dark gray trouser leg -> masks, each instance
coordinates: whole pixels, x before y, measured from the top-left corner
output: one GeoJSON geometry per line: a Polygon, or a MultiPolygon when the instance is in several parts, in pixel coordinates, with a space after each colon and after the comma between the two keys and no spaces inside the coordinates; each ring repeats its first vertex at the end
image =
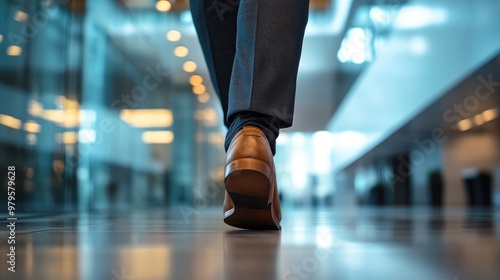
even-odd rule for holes
{"type": "Polygon", "coordinates": [[[233,116],[242,111],[252,111],[280,119],[282,124],[282,128],[292,126],[297,73],[302,47],[304,32],[308,17],[309,0],[241,0],[237,20],[236,54],[232,71],[228,102],[228,120],[231,121],[233,116]]]}
{"type": "Polygon", "coordinates": [[[229,127],[227,120],[229,88],[236,49],[237,16],[239,4],[237,0],[190,0],[191,11],[198,36],[215,90],[221,103],[224,115],[224,124],[229,127]]]}
{"type": "Polygon", "coordinates": [[[226,150],[234,134],[245,125],[256,125],[262,128],[275,152],[275,141],[281,128],[292,126],[297,74],[305,28],[308,17],[309,0],[241,0],[238,4],[238,0],[191,0],[191,10],[200,41],[214,86],[220,100],[224,114],[224,123],[229,129],[226,140],[226,150]]]}

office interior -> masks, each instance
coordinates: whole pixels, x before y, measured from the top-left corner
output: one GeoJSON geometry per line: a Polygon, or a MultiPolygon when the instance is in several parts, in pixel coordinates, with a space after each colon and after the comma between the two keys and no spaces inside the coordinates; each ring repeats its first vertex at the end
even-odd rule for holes
{"type": "MultiPolygon", "coordinates": [[[[500,20],[500,2],[492,0],[311,0],[297,83],[294,125],[280,132],[275,159],[284,219],[281,232],[239,231],[222,223],[222,202],[224,198],[224,136],[222,112],[206,66],[186,0],[6,0],[0,2],[0,219],[16,216],[16,273],[9,271],[9,227],[0,228],[0,274],[2,279],[421,279],[500,279],[500,20]],[[9,182],[15,181],[15,215],[9,215],[9,182]],[[9,166],[15,167],[15,180],[8,174],[9,166]]],[[[217,0],[206,3],[233,13],[239,1],[217,0]]]]}

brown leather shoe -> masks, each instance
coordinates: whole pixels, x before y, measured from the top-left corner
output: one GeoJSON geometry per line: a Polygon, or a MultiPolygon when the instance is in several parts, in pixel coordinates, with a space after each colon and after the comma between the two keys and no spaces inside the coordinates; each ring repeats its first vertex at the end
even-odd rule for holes
{"type": "Polygon", "coordinates": [[[251,126],[244,126],[234,137],[228,149],[226,160],[225,177],[225,183],[226,189],[224,205],[224,222],[229,225],[240,228],[249,229],[255,229],[280,230],[281,212],[276,180],[276,174],[273,157],[268,140],[259,128],[251,126]]]}

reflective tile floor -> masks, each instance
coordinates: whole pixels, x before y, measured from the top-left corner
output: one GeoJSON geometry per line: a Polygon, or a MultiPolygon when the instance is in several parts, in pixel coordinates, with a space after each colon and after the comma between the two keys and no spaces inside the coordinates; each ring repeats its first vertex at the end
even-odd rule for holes
{"type": "Polygon", "coordinates": [[[367,208],[290,211],[285,212],[282,232],[263,232],[235,230],[221,223],[221,209],[198,209],[181,207],[172,209],[111,213],[77,214],[18,219],[16,231],[16,273],[7,270],[8,232],[4,225],[0,231],[0,279],[105,279],[128,280],[151,279],[327,279],[408,279],[429,280],[500,279],[500,211],[467,211],[458,209],[439,211],[422,208],[367,208]]]}

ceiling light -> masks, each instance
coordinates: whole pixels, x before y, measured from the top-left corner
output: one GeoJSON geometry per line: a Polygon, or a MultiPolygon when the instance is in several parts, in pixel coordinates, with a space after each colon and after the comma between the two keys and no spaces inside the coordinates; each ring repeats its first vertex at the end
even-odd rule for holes
{"type": "Polygon", "coordinates": [[[175,30],[170,30],[166,35],[167,40],[171,41],[172,42],[176,42],[180,40],[182,36],[182,35],[179,31],[175,30]]]}
{"type": "Polygon", "coordinates": [[[183,70],[186,72],[190,73],[196,71],[197,67],[196,63],[192,61],[186,61],[183,65],[183,70]]]}
{"type": "Polygon", "coordinates": [[[0,114],[0,124],[15,129],[20,129],[22,125],[22,124],[21,120],[18,119],[8,115],[0,114]]]}
{"type": "Polygon", "coordinates": [[[174,133],[171,131],[146,131],[142,133],[142,139],[144,143],[151,144],[168,144],[173,142],[174,138],[174,133]]]}
{"type": "Polygon", "coordinates": [[[35,100],[30,100],[28,107],[28,113],[34,116],[42,116],[43,112],[43,105],[35,100]]]}
{"type": "Polygon", "coordinates": [[[42,114],[42,117],[47,120],[58,124],[63,122],[65,117],[64,112],[63,110],[44,110],[42,114]]]}
{"type": "Polygon", "coordinates": [[[28,121],[24,123],[24,130],[28,132],[35,133],[39,133],[41,129],[41,125],[33,121],[28,121]]]}
{"type": "Polygon", "coordinates": [[[22,54],[22,48],[18,46],[12,45],[7,48],[7,55],[12,56],[18,56],[22,54]]]}
{"type": "Polygon", "coordinates": [[[79,126],[80,122],[80,115],[78,110],[44,110],[42,116],[45,119],[52,122],[64,127],[75,127],[79,126]]]}
{"type": "Polygon", "coordinates": [[[134,127],[167,127],[173,125],[173,116],[171,111],[166,109],[125,109],[120,111],[120,118],[134,127]]]}
{"type": "Polygon", "coordinates": [[[74,127],[78,127],[80,124],[80,114],[76,112],[74,113],[65,113],[65,117],[64,119],[59,125],[63,127],[69,128],[74,127]]]}
{"type": "Polygon", "coordinates": [[[432,25],[442,24],[448,20],[448,12],[444,9],[435,9],[422,6],[412,6],[401,9],[395,19],[394,26],[399,29],[416,29],[432,25]]]}
{"type": "Polygon", "coordinates": [[[163,0],[159,0],[156,4],[156,9],[161,12],[167,12],[171,9],[172,5],[169,1],[163,0]]]}
{"type": "Polygon", "coordinates": [[[193,93],[198,94],[202,94],[206,91],[206,87],[204,85],[200,84],[201,85],[195,85],[193,88],[193,93]]]}
{"type": "Polygon", "coordinates": [[[64,96],[56,96],[55,99],[55,104],[66,109],[79,110],[80,106],[77,100],[69,99],[64,96]]]}
{"type": "Polygon", "coordinates": [[[205,93],[198,95],[198,101],[202,103],[206,103],[210,100],[210,96],[209,94],[205,92],[205,93]]]}
{"type": "Polygon", "coordinates": [[[16,11],[15,15],[14,16],[14,20],[18,21],[19,22],[26,22],[28,19],[29,15],[26,13],[22,11],[16,11]]]}
{"type": "Polygon", "coordinates": [[[65,133],[60,133],[56,134],[56,140],[58,143],[67,144],[74,144],[77,142],[78,138],[78,134],[75,132],[63,132],[65,133]]]}
{"type": "Polygon", "coordinates": [[[469,119],[465,119],[461,121],[457,124],[459,130],[463,132],[468,130],[472,128],[473,126],[473,122],[469,119]]]}
{"type": "Polygon", "coordinates": [[[189,80],[189,83],[193,86],[201,84],[203,82],[203,78],[199,75],[192,75],[189,80]]]}
{"type": "Polygon", "coordinates": [[[490,109],[483,112],[482,115],[485,122],[491,121],[497,117],[498,117],[498,110],[494,108],[495,109],[490,109]]]}
{"type": "Polygon", "coordinates": [[[189,51],[187,47],[183,46],[179,46],[174,49],[174,54],[178,57],[186,57],[189,53],[189,51]]]}
{"type": "Polygon", "coordinates": [[[473,118],[473,120],[475,125],[479,126],[485,123],[485,121],[482,115],[483,114],[479,114],[477,115],[473,118]]]}

